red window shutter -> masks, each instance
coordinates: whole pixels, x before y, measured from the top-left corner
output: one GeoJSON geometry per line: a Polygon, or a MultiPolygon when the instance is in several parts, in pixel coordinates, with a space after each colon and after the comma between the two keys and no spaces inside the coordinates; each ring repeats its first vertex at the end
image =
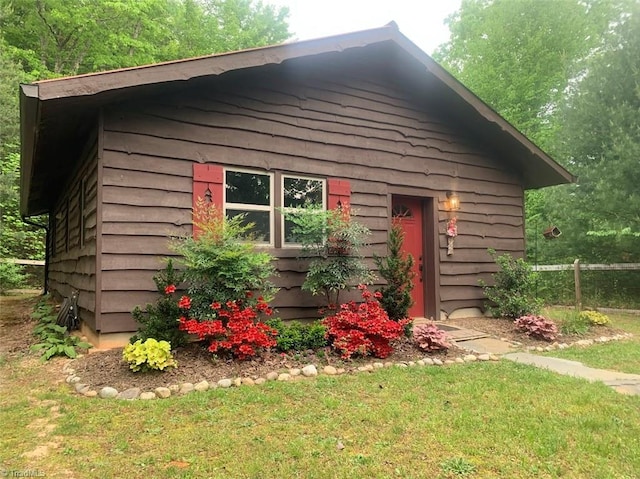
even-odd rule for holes
{"type": "MultiPolygon", "coordinates": [[[[195,212],[199,200],[216,205],[217,205],[221,213],[223,206],[223,195],[224,175],[223,168],[217,165],[203,164],[193,164],[193,198],[192,205],[195,212]]],[[[197,233],[197,229],[194,225],[194,237],[197,233]]]]}
{"type": "Polygon", "coordinates": [[[327,183],[328,189],[328,209],[335,209],[339,207],[347,211],[350,207],[350,201],[351,194],[350,183],[348,180],[332,179],[328,179],[327,183]]]}

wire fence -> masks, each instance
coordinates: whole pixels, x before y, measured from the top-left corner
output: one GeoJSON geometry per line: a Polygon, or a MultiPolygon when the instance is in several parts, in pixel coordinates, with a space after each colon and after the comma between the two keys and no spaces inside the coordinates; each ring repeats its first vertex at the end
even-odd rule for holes
{"type": "Polygon", "coordinates": [[[640,264],[630,263],[604,265],[600,264],[578,264],[578,274],[576,275],[575,264],[565,265],[541,265],[533,267],[534,271],[538,271],[538,277],[536,291],[536,296],[540,298],[547,304],[574,305],[579,302],[585,307],[606,307],[626,309],[640,309],[640,264]],[[579,282],[576,289],[576,278],[579,282]]]}

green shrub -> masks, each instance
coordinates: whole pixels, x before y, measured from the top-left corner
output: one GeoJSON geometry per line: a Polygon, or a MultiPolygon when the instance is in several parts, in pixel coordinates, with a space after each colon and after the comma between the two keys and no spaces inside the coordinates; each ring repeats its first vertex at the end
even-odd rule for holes
{"type": "Polygon", "coordinates": [[[183,257],[179,260],[184,266],[185,278],[188,284],[188,292],[191,299],[191,316],[203,319],[215,317],[210,306],[214,301],[223,305],[233,300],[240,306],[255,305],[257,297],[263,297],[268,303],[277,291],[270,279],[277,274],[273,265],[274,256],[257,248],[251,241],[252,237],[250,231],[254,227],[253,223],[245,224],[245,217],[241,215],[231,218],[225,218],[214,206],[200,203],[194,212],[194,227],[200,231],[196,236],[190,236],[173,242],[171,247],[183,257]]]}
{"type": "Polygon", "coordinates": [[[590,322],[589,318],[574,310],[563,312],[560,319],[560,331],[566,335],[585,335],[590,329],[590,322]]]}
{"type": "MultiPolygon", "coordinates": [[[[411,255],[403,255],[402,248],[404,237],[404,232],[400,223],[394,223],[389,233],[389,238],[387,242],[388,255],[384,257],[374,256],[375,262],[381,276],[386,280],[386,284],[378,289],[381,294],[380,303],[387,312],[390,319],[397,321],[407,318],[409,310],[413,303],[411,292],[413,288],[414,274],[412,270],[414,260],[411,255]]],[[[404,332],[409,336],[411,331],[409,325],[409,330],[404,332]]]]}
{"type": "Polygon", "coordinates": [[[602,313],[595,311],[590,310],[588,311],[582,311],[580,314],[580,318],[584,320],[590,324],[593,325],[601,326],[610,324],[610,320],[608,316],[602,313]]]}
{"type": "Polygon", "coordinates": [[[534,291],[536,275],[522,258],[514,259],[509,253],[497,256],[494,250],[489,250],[489,254],[493,257],[499,267],[499,271],[493,274],[494,285],[490,286],[480,279],[479,283],[483,287],[486,298],[490,301],[486,304],[487,310],[494,316],[514,320],[520,317],[539,313],[542,303],[534,297],[534,291]]]}
{"type": "Polygon", "coordinates": [[[173,295],[178,285],[183,281],[183,274],[174,269],[173,261],[169,258],[166,268],[155,275],[153,279],[160,295],[155,305],[147,304],[144,311],[140,307],[136,307],[131,314],[139,324],[138,332],[130,340],[131,344],[139,340],[144,341],[151,338],[161,341],[167,341],[175,347],[180,347],[187,343],[188,337],[186,333],[179,329],[178,319],[180,315],[180,309],[173,295]]]}
{"type": "Polygon", "coordinates": [[[84,342],[78,337],[74,335],[70,335],[66,327],[56,324],[57,316],[48,296],[44,296],[36,305],[31,317],[39,321],[34,328],[33,334],[39,338],[40,342],[30,347],[31,352],[41,352],[41,362],[48,360],[55,356],[66,356],[74,359],[77,355],[76,348],[87,349],[92,348],[91,344],[84,342]]]}
{"type": "Polygon", "coordinates": [[[163,370],[168,367],[177,367],[177,363],[174,359],[171,353],[171,345],[166,341],[158,341],[152,338],[149,338],[143,342],[139,340],[132,344],[128,344],[123,351],[123,360],[129,363],[130,369],[135,372],[141,371],[158,370],[163,370]]]}
{"type": "Polygon", "coordinates": [[[370,235],[369,229],[355,220],[348,210],[339,209],[333,210],[321,210],[316,207],[307,207],[283,212],[284,217],[295,225],[291,230],[302,246],[302,255],[300,259],[311,259],[302,289],[316,295],[323,295],[330,310],[335,310],[340,302],[340,292],[351,290],[358,284],[370,284],[375,277],[363,260],[360,250],[366,243],[366,237],[370,235]]]}
{"type": "Polygon", "coordinates": [[[328,345],[326,337],[326,327],[318,321],[306,324],[298,321],[291,321],[286,323],[279,318],[275,318],[270,320],[266,321],[267,325],[275,329],[278,333],[276,337],[277,345],[277,349],[282,352],[312,350],[316,350],[324,347],[328,345]]]}
{"type": "Polygon", "coordinates": [[[0,293],[4,293],[8,290],[22,287],[26,284],[27,276],[23,272],[23,267],[17,264],[0,261],[0,293]]]}

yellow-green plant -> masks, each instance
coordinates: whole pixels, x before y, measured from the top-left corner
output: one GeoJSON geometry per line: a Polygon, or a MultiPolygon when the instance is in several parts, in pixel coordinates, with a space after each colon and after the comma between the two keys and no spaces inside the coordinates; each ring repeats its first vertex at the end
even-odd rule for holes
{"type": "Polygon", "coordinates": [[[610,323],[609,317],[606,315],[597,311],[593,311],[582,311],[580,314],[581,319],[587,321],[591,324],[601,326],[606,325],[610,323]]]}
{"type": "Polygon", "coordinates": [[[158,341],[152,338],[149,338],[143,342],[139,340],[132,344],[128,344],[123,351],[123,360],[129,363],[130,369],[135,372],[141,371],[158,370],[163,370],[168,367],[177,367],[177,363],[171,353],[171,346],[169,342],[165,341],[158,341]]]}

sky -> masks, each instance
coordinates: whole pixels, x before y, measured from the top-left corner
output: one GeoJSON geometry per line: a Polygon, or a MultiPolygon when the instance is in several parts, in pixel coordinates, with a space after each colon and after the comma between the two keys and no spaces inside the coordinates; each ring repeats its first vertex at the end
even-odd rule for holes
{"type": "Polygon", "coordinates": [[[280,6],[288,6],[290,11],[289,24],[294,40],[302,40],[385,26],[392,21],[396,22],[401,32],[427,53],[431,55],[438,45],[447,41],[449,37],[448,27],[444,23],[444,19],[459,8],[461,0],[268,0],[264,2],[280,6]]]}

